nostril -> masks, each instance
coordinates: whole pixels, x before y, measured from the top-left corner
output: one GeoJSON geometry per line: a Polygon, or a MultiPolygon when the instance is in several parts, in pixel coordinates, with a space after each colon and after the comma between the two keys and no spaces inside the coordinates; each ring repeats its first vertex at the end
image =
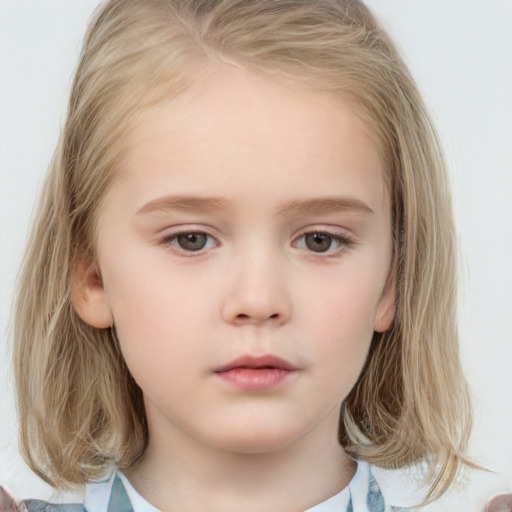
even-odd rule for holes
{"type": "Polygon", "coordinates": [[[245,323],[251,321],[258,322],[264,322],[270,320],[275,320],[279,319],[281,315],[278,312],[268,316],[264,315],[259,316],[255,315],[251,315],[243,313],[236,314],[235,321],[245,323]]]}

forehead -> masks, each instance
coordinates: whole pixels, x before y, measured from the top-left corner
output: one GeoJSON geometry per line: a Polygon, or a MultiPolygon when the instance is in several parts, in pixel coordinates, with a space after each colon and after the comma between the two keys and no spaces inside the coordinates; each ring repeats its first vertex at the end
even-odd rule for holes
{"type": "MultiPolygon", "coordinates": [[[[369,180],[378,180],[377,192],[383,195],[382,163],[375,135],[367,122],[362,119],[353,103],[341,95],[303,87],[231,66],[224,65],[179,96],[162,102],[145,110],[130,131],[126,150],[121,161],[119,177],[142,183],[150,174],[155,178],[168,179],[179,187],[178,177],[186,173],[199,186],[205,179],[218,185],[219,190],[228,191],[233,184],[243,182],[247,188],[256,187],[267,174],[272,176],[272,181],[279,192],[291,187],[299,191],[301,180],[343,171],[345,177],[353,175],[352,186],[356,186],[356,176],[366,172],[369,180]]],[[[329,195],[329,178],[315,184],[318,194],[329,195]]]]}

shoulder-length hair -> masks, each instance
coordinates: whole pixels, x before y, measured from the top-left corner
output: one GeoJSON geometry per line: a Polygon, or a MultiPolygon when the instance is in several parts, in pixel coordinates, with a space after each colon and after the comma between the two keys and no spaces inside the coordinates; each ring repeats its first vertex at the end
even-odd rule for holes
{"type": "Polygon", "coordinates": [[[70,298],[75,265],[80,257],[94,258],[97,210],[117,171],[116,167],[131,127],[146,106],[178,94],[207,75],[215,61],[231,61],[263,75],[348,97],[376,134],[382,156],[384,176],[392,202],[393,250],[395,264],[396,310],[392,327],[387,332],[374,334],[368,358],[358,381],[343,404],[338,438],[349,455],[385,468],[399,468],[425,459],[432,469],[429,500],[444,493],[464,459],[471,423],[470,401],[459,362],[456,305],[457,250],[446,168],[435,133],[413,80],[391,41],[362,2],[352,0],[113,0],[103,3],[90,24],[73,85],[66,122],[42,194],[20,278],[14,316],[14,364],[18,397],[22,452],[32,469],[48,483],[61,488],[79,485],[98,476],[113,462],[125,467],[142,454],[147,444],[148,434],[142,394],[123,361],[113,330],[93,328],[82,321],[74,310],[70,298]]]}

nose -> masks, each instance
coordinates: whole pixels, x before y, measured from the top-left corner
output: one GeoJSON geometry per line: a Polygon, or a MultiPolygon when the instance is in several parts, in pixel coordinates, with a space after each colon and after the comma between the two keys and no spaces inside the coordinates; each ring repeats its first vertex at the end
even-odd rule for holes
{"type": "Polygon", "coordinates": [[[279,255],[271,251],[259,250],[241,254],[237,254],[229,271],[227,291],[222,308],[222,316],[225,322],[235,325],[259,325],[263,324],[282,325],[289,321],[292,309],[285,269],[285,263],[279,255]]]}

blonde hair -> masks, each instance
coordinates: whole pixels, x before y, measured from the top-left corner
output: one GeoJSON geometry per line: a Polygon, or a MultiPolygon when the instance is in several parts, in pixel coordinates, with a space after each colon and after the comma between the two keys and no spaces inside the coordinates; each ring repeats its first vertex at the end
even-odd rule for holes
{"type": "Polygon", "coordinates": [[[368,358],[359,380],[344,402],[339,431],[340,442],[351,456],[385,468],[398,468],[425,460],[431,469],[429,500],[440,496],[448,488],[464,458],[471,425],[470,400],[459,363],[456,306],[457,249],[445,166],[437,138],[415,85],[390,39],[361,1],[348,0],[112,0],[102,5],[91,23],[73,85],[66,123],[42,195],[20,277],[14,319],[14,363],[18,397],[22,451],[32,470],[57,488],[79,485],[99,476],[112,462],[126,467],[144,452],[148,436],[142,393],[125,365],[113,331],[92,328],[81,320],[72,307],[70,296],[76,260],[84,256],[94,258],[96,219],[99,205],[113,178],[131,126],[145,107],[180,92],[205,76],[215,60],[227,60],[267,75],[350,97],[377,135],[382,152],[385,177],[392,203],[396,298],[396,316],[389,332],[375,333],[368,358]]]}

